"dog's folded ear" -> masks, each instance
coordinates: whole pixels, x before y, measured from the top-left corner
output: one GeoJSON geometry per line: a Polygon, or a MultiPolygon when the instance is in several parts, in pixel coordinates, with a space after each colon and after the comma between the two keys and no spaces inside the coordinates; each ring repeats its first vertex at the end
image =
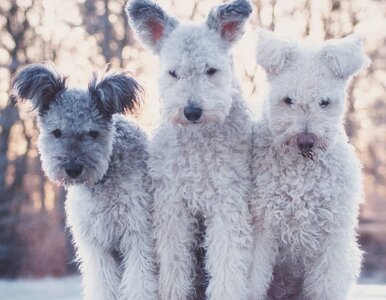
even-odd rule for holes
{"type": "Polygon", "coordinates": [[[363,47],[363,40],[358,36],[354,35],[350,35],[346,37],[341,39],[333,39],[326,42],[322,50],[322,58],[335,76],[342,79],[346,79],[355,74],[363,68],[367,67],[370,63],[370,59],[364,54],[363,47]]]}
{"type": "Polygon", "coordinates": [[[34,108],[41,114],[48,110],[49,106],[55,99],[58,93],[66,89],[66,77],[57,73],[52,66],[43,64],[32,64],[19,68],[13,77],[11,86],[13,96],[18,100],[30,100],[32,103],[34,108]]]}
{"type": "Polygon", "coordinates": [[[252,8],[249,0],[237,0],[232,2],[223,4],[218,6],[214,7],[209,14],[206,22],[208,27],[218,32],[224,41],[230,44],[236,41],[243,35],[244,31],[244,26],[252,11],[252,8]]]}
{"type": "Polygon", "coordinates": [[[101,111],[108,116],[110,116],[116,113],[130,112],[134,112],[137,107],[139,106],[141,97],[140,96],[143,90],[141,86],[131,77],[124,73],[114,74],[106,75],[99,79],[96,73],[89,85],[89,90],[91,97],[95,100],[98,107],[101,111]]]}
{"type": "Polygon", "coordinates": [[[267,73],[271,75],[277,75],[285,69],[290,63],[292,59],[296,52],[297,47],[296,43],[278,37],[272,32],[267,31],[259,28],[258,33],[258,41],[257,45],[256,54],[257,63],[264,68],[267,73]]]}
{"type": "Polygon", "coordinates": [[[140,40],[155,53],[159,53],[163,40],[177,27],[178,23],[177,19],[168,15],[160,6],[148,0],[132,0],[127,3],[126,10],[131,27],[135,30],[140,40]]]}

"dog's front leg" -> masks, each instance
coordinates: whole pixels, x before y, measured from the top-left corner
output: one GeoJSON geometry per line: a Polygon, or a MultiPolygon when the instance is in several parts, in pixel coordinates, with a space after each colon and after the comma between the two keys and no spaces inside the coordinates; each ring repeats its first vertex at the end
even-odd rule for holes
{"type": "Polygon", "coordinates": [[[247,299],[248,293],[248,273],[250,268],[252,252],[252,248],[251,227],[248,207],[245,202],[235,204],[225,203],[221,203],[213,209],[212,215],[207,217],[207,229],[205,243],[207,254],[206,268],[209,278],[209,283],[206,293],[208,300],[214,300],[235,299],[242,300],[247,299]]]}
{"type": "Polygon", "coordinates": [[[182,300],[191,299],[195,292],[194,287],[195,272],[193,254],[193,249],[195,230],[194,221],[188,212],[182,200],[173,200],[173,198],[164,198],[169,193],[156,193],[154,209],[154,217],[156,240],[156,246],[159,262],[159,293],[162,300],[182,300]]]}
{"type": "Polygon", "coordinates": [[[302,299],[313,300],[343,300],[347,298],[350,288],[357,278],[360,270],[362,254],[358,246],[354,233],[342,229],[337,233],[333,233],[326,239],[320,252],[320,256],[313,261],[307,262],[303,291],[303,295],[302,299]]]}
{"type": "Polygon", "coordinates": [[[254,242],[253,259],[251,267],[250,278],[250,300],[264,300],[267,296],[267,292],[273,277],[273,270],[275,265],[277,254],[277,247],[275,247],[274,239],[273,238],[266,229],[264,229],[262,224],[257,224],[253,236],[254,242]]]}
{"type": "Polygon", "coordinates": [[[112,254],[109,250],[85,241],[78,241],[76,244],[78,248],[77,250],[80,263],[80,268],[82,276],[82,281],[84,293],[84,300],[117,300],[117,292],[120,279],[119,272],[119,268],[112,254]]]}
{"type": "Polygon", "coordinates": [[[145,223],[141,232],[127,232],[122,240],[123,264],[122,263],[123,273],[119,290],[119,300],[137,300],[141,299],[146,300],[157,300],[157,281],[155,263],[155,252],[150,228],[150,224],[145,223]]]}

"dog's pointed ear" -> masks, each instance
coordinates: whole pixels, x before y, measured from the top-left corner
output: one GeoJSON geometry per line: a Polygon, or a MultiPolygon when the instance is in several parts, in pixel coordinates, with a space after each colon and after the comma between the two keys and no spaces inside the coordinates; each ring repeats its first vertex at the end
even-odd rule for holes
{"type": "Polygon", "coordinates": [[[143,90],[141,86],[131,77],[124,73],[118,73],[116,74],[106,75],[100,78],[95,73],[92,80],[89,84],[89,91],[91,96],[96,102],[98,108],[103,114],[109,117],[116,113],[123,113],[127,111],[131,113],[139,106],[141,100],[140,96],[143,90]]]}
{"type": "Polygon", "coordinates": [[[19,68],[16,72],[13,77],[11,86],[12,90],[12,95],[18,100],[29,100],[33,103],[33,108],[38,110],[41,115],[48,110],[49,106],[54,100],[58,93],[66,89],[66,77],[57,73],[52,66],[43,64],[32,64],[19,68]]]}
{"type": "Polygon", "coordinates": [[[208,15],[206,23],[209,28],[215,30],[227,44],[231,44],[239,39],[243,35],[244,31],[244,26],[250,15],[252,11],[252,8],[249,0],[237,0],[231,2],[220,5],[213,8],[208,15]]]}
{"type": "Polygon", "coordinates": [[[277,75],[285,69],[289,65],[295,54],[297,46],[296,43],[278,37],[272,32],[267,31],[259,28],[258,33],[258,39],[256,52],[256,56],[257,62],[268,74],[273,75],[277,75]]]}
{"type": "Polygon", "coordinates": [[[161,48],[162,42],[178,25],[178,21],[174,17],[170,16],[158,5],[148,0],[133,0],[127,2],[126,9],[130,25],[133,28],[144,45],[151,49],[154,53],[158,54],[161,48]]]}
{"type": "Polygon", "coordinates": [[[334,75],[335,76],[341,79],[348,79],[350,76],[354,75],[363,68],[367,67],[370,63],[370,59],[364,54],[363,47],[363,39],[356,35],[350,35],[346,37],[341,39],[335,39],[327,41],[322,49],[322,58],[334,75]]]}

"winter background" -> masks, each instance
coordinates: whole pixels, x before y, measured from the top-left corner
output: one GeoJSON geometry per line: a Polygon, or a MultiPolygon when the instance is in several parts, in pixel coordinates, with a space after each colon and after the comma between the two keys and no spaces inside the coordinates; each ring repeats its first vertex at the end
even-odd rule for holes
{"type": "MultiPolygon", "coordinates": [[[[19,66],[33,62],[52,61],[61,72],[69,75],[70,85],[86,86],[93,70],[103,69],[108,65],[113,69],[121,68],[129,71],[145,86],[144,105],[134,118],[149,132],[156,126],[158,118],[157,71],[157,60],[136,42],[123,10],[125,0],[1,0],[0,5],[0,300],[81,300],[81,290],[79,276],[73,258],[74,252],[69,235],[65,228],[63,207],[65,192],[49,183],[42,173],[36,143],[38,133],[34,116],[27,105],[16,105],[9,95],[10,77],[19,66]]],[[[315,42],[334,37],[338,38],[354,32],[365,37],[365,48],[373,63],[371,67],[354,79],[348,91],[346,122],[346,130],[363,163],[366,204],[361,209],[359,232],[359,240],[366,254],[359,284],[353,288],[350,300],[386,299],[386,95],[386,0],[253,0],[255,9],[243,39],[234,51],[236,72],[243,86],[244,95],[254,112],[258,115],[266,89],[264,74],[255,64],[254,51],[256,40],[255,28],[259,26],[298,40],[308,35],[315,42]]],[[[161,0],[157,2],[174,15],[184,19],[203,20],[213,5],[219,4],[222,0],[161,0]]]]}

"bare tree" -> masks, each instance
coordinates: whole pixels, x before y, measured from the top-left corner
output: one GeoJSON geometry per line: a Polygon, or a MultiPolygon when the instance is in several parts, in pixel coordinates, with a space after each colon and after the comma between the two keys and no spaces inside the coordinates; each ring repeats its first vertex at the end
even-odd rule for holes
{"type": "MultiPolygon", "coordinates": [[[[14,200],[17,192],[19,196],[23,194],[22,184],[23,176],[26,170],[26,157],[21,157],[15,161],[11,161],[8,157],[9,145],[11,129],[20,118],[14,99],[10,96],[4,108],[0,112],[0,125],[2,129],[0,135],[0,244],[4,246],[0,249],[0,274],[12,276],[16,274],[18,266],[17,261],[17,257],[20,249],[16,246],[17,240],[15,240],[16,218],[18,205],[15,205],[14,200]],[[7,182],[7,176],[11,169],[13,169],[13,182],[7,182]]],[[[12,0],[7,3],[9,6],[2,4],[0,7],[0,15],[5,19],[1,30],[3,34],[7,34],[11,38],[12,44],[8,46],[3,44],[2,47],[8,52],[9,58],[9,63],[6,67],[9,71],[9,75],[13,74],[20,65],[28,62],[28,57],[25,52],[27,35],[31,32],[28,14],[34,4],[34,0],[27,7],[21,7],[16,0],[12,0]]]]}
{"type": "MultiPolygon", "coordinates": [[[[38,155],[30,156],[29,153],[36,148],[34,139],[37,135],[36,124],[32,126],[30,121],[21,119],[20,113],[13,97],[10,93],[10,81],[8,87],[8,98],[5,103],[0,109],[0,234],[0,276],[17,276],[23,268],[22,264],[29,263],[26,258],[26,252],[32,240],[31,229],[27,222],[31,221],[31,216],[22,212],[24,207],[33,205],[33,194],[38,195],[40,204],[41,219],[49,220],[46,215],[46,186],[47,180],[42,172],[38,155]],[[16,148],[20,143],[25,149],[22,155],[16,153],[16,148]],[[38,180],[30,181],[31,177],[38,180]],[[24,260],[19,259],[24,256],[24,260]]],[[[29,50],[34,49],[44,49],[45,40],[38,35],[32,25],[33,15],[41,15],[44,9],[40,0],[23,1],[13,0],[7,0],[0,3],[0,35],[4,36],[1,46],[8,55],[8,60],[0,68],[6,69],[10,79],[19,66],[33,62],[47,59],[46,54],[39,51],[31,54],[29,50]]],[[[35,20],[34,26],[38,25],[35,20]]]]}
{"type": "Polygon", "coordinates": [[[113,59],[118,62],[118,67],[123,68],[127,62],[122,55],[124,47],[133,44],[131,33],[127,20],[127,17],[124,9],[126,1],[121,0],[117,1],[101,0],[87,0],[79,5],[83,16],[87,16],[83,20],[87,33],[96,37],[98,45],[106,63],[111,63],[113,59]],[[114,11],[112,8],[113,5],[114,11]]]}

